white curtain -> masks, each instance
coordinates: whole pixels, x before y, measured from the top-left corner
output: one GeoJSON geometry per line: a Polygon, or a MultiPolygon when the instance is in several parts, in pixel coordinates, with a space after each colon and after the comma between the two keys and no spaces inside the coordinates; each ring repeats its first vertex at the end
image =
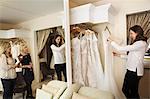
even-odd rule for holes
{"type": "Polygon", "coordinates": [[[37,31],[37,41],[38,43],[37,42],[38,46],[38,54],[40,54],[45,45],[51,31],[51,29],[49,29],[45,30],[37,31]]]}
{"type": "Polygon", "coordinates": [[[57,27],[56,31],[64,38],[65,38],[64,30],[60,27],[57,27]]]}

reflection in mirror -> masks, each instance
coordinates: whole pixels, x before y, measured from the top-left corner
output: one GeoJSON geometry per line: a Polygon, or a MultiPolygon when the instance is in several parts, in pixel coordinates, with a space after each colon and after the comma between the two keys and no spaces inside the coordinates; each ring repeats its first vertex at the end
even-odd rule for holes
{"type": "Polygon", "coordinates": [[[148,44],[148,46],[145,56],[150,56],[150,37],[147,42],[148,44]]]}
{"type": "Polygon", "coordinates": [[[67,80],[66,75],[66,66],[65,61],[66,63],[65,56],[65,50],[64,41],[65,43],[64,36],[64,31],[61,26],[60,27],[56,27],[48,29],[36,31],[37,37],[38,52],[40,63],[40,69],[42,73],[43,76],[42,81],[43,81],[50,78],[50,79],[54,80],[53,79],[63,80],[65,81],[67,80]],[[55,71],[56,73],[56,78],[55,75],[55,71]],[[63,76],[62,74],[63,72],[63,76]]]}

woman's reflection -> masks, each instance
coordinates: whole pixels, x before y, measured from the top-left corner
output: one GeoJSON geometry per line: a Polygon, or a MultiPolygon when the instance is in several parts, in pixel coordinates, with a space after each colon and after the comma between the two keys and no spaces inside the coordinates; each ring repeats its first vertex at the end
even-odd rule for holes
{"type": "Polygon", "coordinates": [[[54,42],[51,46],[52,52],[53,52],[54,60],[54,64],[56,65],[54,65],[56,73],[57,73],[57,79],[61,81],[62,80],[62,76],[61,73],[62,71],[65,79],[65,81],[67,81],[66,72],[66,67],[65,52],[65,46],[64,41],[61,35],[56,35],[55,40],[54,38],[54,42]]]}

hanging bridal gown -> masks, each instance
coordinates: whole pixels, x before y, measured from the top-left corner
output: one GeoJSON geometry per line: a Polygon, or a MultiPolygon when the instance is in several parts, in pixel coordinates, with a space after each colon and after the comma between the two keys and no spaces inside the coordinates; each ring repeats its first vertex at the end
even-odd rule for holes
{"type": "Polygon", "coordinates": [[[73,76],[73,82],[79,83],[83,85],[85,85],[84,81],[83,80],[82,72],[81,63],[81,53],[80,42],[80,38],[79,40],[77,36],[76,38],[73,38],[72,41],[72,67],[73,65],[72,70],[73,74],[72,72],[73,76]]]}
{"type": "Polygon", "coordinates": [[[98,88],[101,86],[103,79],[103,73],[101,64],[97,45],[97,40],[95,35],[94,33],[92,34],[86,35],[80,38],[80,41],[78,38],[74,38],[72,41],[72,52],[73,74],[73,81],[76,82],[80,83],[87,86],[98,88]]]}
{"type": "Polygon", "coordinates": [[[89,86],[101,89],[101,88],[103,85],[103,74],[102,65],[100,59],[97,42],[98,41],[96,35],[95,37],[95,33],[93,31],[87,30],[85,31],[89,33],[86,33],[85,36],[88,42],[87,46],[88,44],[88,55],[87,53],[88,57],[88,65],[89,67],[87,75],[88,74],[89,81],[87,82],[89,82],[89,86]]]}
{"type": "Polygon", "coordinates": [[[93,76],[95,76],[96,84],[96,88],[102,89],[101,88],[103,85],[104,74],[103,73],[102,65],[99,52],[98,47],[98,40],[94,32],[92,31],[88,31],[89,33],[88,37],[87,37],[90,43],[90,53],[93,67],[93,71],[91,71],[95,73],[94,74],[93,76]]]}
{"type": "Polygon", "coordinates": [[[121,99],[121,92],[119,90],[114,77],[113,70],[113,57],[111,49],[111,47],[107,41],[108,37],[110,37],[110,35],[108,31],[103,31],[102,34],[103,41],[104,51],[105,57],[104,66],[105,64],[104,69],[104,81],[103,90],[109,91],[114,94],[116,99],[121,99]]]}

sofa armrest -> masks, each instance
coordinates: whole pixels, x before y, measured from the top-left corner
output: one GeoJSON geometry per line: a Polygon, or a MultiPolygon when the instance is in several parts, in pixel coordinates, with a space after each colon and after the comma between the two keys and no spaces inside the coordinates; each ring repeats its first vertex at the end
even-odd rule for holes
{"type": "Polygon", "coordinates": [[[44,91],[45,90],[39,89],[37,89],[36,92],[36,99],[52,99],[53,98],[52,94],[49,93],[44,91]]]}
{"type": "Polygon", "coordinates": [[[52,81],[51,81],[46,85],[44,85],[43,84],[42,89],[52,94],[53,95],[53,99],[59,99],[60,97],[63,93],[67,87],[67,83],[62,81],[54,80],[52,81]]]}
{"type": "Polygon", "coordinates": [[[78,92],[79,88],[80,89],[82,85],[80,84],[76,84],[78,83],[74,84],[71,85],[67,88],[59,99],[71,99],[74,92],[78,92]]]}

